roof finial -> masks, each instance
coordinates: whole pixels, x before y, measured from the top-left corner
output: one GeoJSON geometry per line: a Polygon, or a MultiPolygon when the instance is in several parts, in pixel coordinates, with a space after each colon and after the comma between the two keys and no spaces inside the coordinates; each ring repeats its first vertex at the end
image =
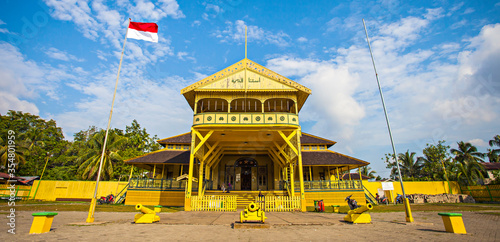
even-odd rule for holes
{"type": "Polygon", "coordinates": [[[245,59],[247,59],[247,27],[245,24],[245,59]]]}

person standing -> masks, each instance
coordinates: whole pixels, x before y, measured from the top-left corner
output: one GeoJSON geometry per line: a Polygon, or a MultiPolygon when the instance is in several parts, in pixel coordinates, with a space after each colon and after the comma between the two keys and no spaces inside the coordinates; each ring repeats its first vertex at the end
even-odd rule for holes
{"type": "Polygon", "coordinates": [[[230,193],[230,191],[232,188],[232,186],[230,182],[228,182],[227,194],[228,193],[230,193]]]}

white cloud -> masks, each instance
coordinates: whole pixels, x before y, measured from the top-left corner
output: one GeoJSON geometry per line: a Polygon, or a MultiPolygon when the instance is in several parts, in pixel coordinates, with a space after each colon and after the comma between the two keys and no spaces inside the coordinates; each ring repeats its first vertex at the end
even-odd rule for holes
{"type": "MultiPolygon", "coordinates": [[[[282,31],[274,32],[266,30],[257,26],[247,26],[247,37],[249,42],[251,41],[260,42],[266,44],[271,44],[276,45],[282,47],[288,46],[290,41],[290,37],[282,31]]],[[[214,34],[215,38],[221,39],[221,42],[235,42],[244,43],[245,35],[245,27],[246,23],[242,20],[237,20],[233,23],[228,21],[226,23],[226,28],[223,30],[217,30],[214,34]]]]}
{"type": "Polygon", "coordinates": [[[52,58],[65,61],[75,60],[74,61],[82,62],[85,60],[81,59],[77,58],[77,57],[72,55],[53,47],[52,47],[45,51],[45,54],[51,58],[52,58]]]}
{"type": "Polygon", "coordinates": [[[39,111],[34,101],[42,95],[46,95],[56,100],[59,98],[56,91],[61,80],[73,79],[75,77],[69,73],[62,67],[54,68],[48,65],[40,65],[24,57],[17,48],[8,43],[0,42],[0,112],[4,113],[11,109],[38,114],[39,111]]]}
{"type": "Polygon", "coordinates": [[[159,20],[166,17],[171,17],[175,19],[184,18],[185,16],[179,8],[177,1],[173,0],[161,0],[156,5],[150,1],[144,0],[137,0],[135,6],[131,7],[129,12],[134,19],[144,19],[146,18],[155,21],[159,20]]]}
{"type": "Polygon", "coordinates": [[[300,37],[296,40],[299,42],[303,43],[308,41],[309,40],[305,37],[300,37]]]}
{"type": "Polygon", "coordinates": [[[468,8],[464,10],[464,14],[469,14],[474,12],[476,11],[472,8],[468,8]]]}
{"type": "Polygon", "coordinates": [[[477,138],[478,139],[473,139],[466,142],[468,142],[477,147],[489,147],[488,143],[485,141],[481,139],[477,138]]]}

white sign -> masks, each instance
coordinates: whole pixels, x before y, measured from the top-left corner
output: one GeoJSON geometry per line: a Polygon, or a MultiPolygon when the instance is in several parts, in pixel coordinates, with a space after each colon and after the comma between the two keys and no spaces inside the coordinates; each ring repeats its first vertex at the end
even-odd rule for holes
{"type": "Polygon", "coordinates": [[[394,190],[393,183],[391,182],[382,182],[381,185],[382,183],[382,188],[384,191],[387,190],[394,190]]]}

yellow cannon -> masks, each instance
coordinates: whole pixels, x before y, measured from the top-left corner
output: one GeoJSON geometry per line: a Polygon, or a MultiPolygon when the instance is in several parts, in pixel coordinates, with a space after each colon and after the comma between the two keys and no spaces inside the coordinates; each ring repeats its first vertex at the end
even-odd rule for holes
{"type": "Polygon", "coordinates": [[[265,212],[261,210],[259,206],[253,202],[252,202],[248,205],[249,206],[243,210],[245,211],[241,211],[240,216],[240,221],[241,223],[248,222],[256,222],[261,221],[259,222],[264,223],[266,218],[265,216],[265,212]]]}
{"type": "Polygon", "coordinates": [[[347,215],[344,218],[345,221],[353,223],[371,223],[371,217],[369,214],[363,213],[365,212],[372,209],[373,205],[369,203],[369,204],[360,207],[352,210],[349,210],[347,215]]]}
{"type": "Polygon", "coordinates": [[[142,204],[138,204],[135,206],[136,210],[140,211],[141,213],[135,215],[134,220],[135,223],[151,223],[160,221],[160,217],[156,215],[156,211],[157,211],[159,210],[155,208],[155,211],[141,205],[142,204]]]}

